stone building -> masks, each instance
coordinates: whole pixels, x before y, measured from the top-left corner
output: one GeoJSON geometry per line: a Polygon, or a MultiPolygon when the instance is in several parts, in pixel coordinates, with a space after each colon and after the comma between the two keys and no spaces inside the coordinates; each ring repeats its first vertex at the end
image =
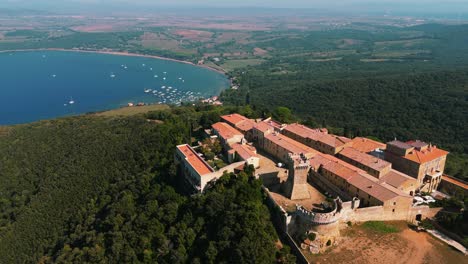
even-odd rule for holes
{"type": "Polygon", "coordinates": [[[260,159],[258,155],[257,156],[257,152],[256,148],[247,144],[235,144],[231,145],[231,149],[228,150],[228,161],[231,163],[238,161],[244,161],[249,165],[253,165],[255,169],[260,167],[260,159]]]}
{"type": "Polygon", "coordinates": [[[379,178],[388,173],[391,169],[391,163],[388,162],[368,154],[361,152],[357,150],[352,147],[345,148],[337,154],[337,157],[365,171],[374,177],[379,178]]]}
{"type": "Polygon", "coordinates": [[[290,154],[302,154],[304,157],[309,158],[313,156],[319,152],[303,144],[285,136],[276,132],[265,135],[263,139],[262,149],[274,157],[286,164],[289,162],[290,154]]]}
{"type": "Polygon", "coordinates": [[[418,189],[422,191],[431,192],[437,189],[442,177],[448,152],[421,141],[413,141],[403,142],[395,140],[387,143],[387,147],[385,153],[385,159],[393,164],[393,168],[410,176],[418,180],[418,189]]]}
{"type": "Polygon", "coordinates": [[[376,178],[381,182],[384,182],[398,189],[403,191],[407,194],[414,195],[416,190],[418,186],[416,179],[397,171],[392,168],[392,164],[386,161],[366,153],[361,152],[357,150],[353,147],[343,148],[343,150],[337,154],[337,157],[344,161],[357,167],[365,171],[372,176],[376,178]]]}
{"type": "Polygon", "coordinates": [[[216,171],[203,159],[202,159],[194,149],[187,144],[176,146],[175,160],[183,176],[187,183],[193,187],[193,189],[199,192],[204,190],[205,187],[208,182],[214,179],[208,175],[216,171]]]}
{"type": "Polygon", "coordinates": [[[227,148],[231,145],[237,143],[241,143],[244,138],[244,135],[239,131],[230,125],[226,123],[222,122],[219,122],[212,125],[212,131],[217,135],[223,146],[223,147],[227,148]]]}
{"type": "Polygon", "coordinates": [[[351,146],[352,144],[351,140],[345,137],[328,134],[328,130],[324,129],[313,129],[297,123],[288,125],[282,130],[282,134],[283,134],[295,140],[326,154],[334,155],[341,151],[344,147],[351,146]]]}
{"type": "Polygon", "coordinates": [[[313,157],[310,160],[311,167],[310,180],[325,189],[347,200],[351,200],[354,198],[358,198],[362,207],[378,206],[382,206],[385,211],[389,211],[393,214],[400,214],[404,215],[403,219],[405,219],[412,204],[412,197],[408,194],[370,175],[364,171],[352,165],[338,159],[330,155],[321,154],[313,157]]]}
{"type": "Polygon", "coordinates": [[[236,162],[224,167],[220,170],[216,171],[202,158],[198,154],[192,147],[187,144],[176,146],[175,163],[178,169],[179,174],[184,181],[191,187],[193,192],[202,192],[213,182],[220,178],[225,172],[228,173],[234,172],[237,168],[242,167],[245,163],[245,161],[236,162]]]}
{"type": "Polygon", "coordinates": [[[311,198],[308,189],[308,185],[307,178],[310,168],[309,163],[307,159],[304,155],[298,155],[290,154],[288,164],[289,168],[289,172],[288,179],[286,183],[286,193],[288,197],[292,200],[298,200],[311,198]]]}
{"type": "Polygon", "coordinates": [[[235,113],[233,114],[232,114],[221,116],[221,119],[225,122],[236,128],[244,134],[251,130],[256,123],[255,121],[239,114],[235,113]]]}

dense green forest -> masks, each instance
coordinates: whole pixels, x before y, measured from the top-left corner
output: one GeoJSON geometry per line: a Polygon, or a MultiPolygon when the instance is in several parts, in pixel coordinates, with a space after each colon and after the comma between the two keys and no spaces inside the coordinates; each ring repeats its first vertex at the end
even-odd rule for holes
{"type": "Polygon", "coordinates": [[[178,108],[143,116],[123,118],[105,118],[94,116],[73,117],[10,127],[3,127],[0,132],[0,263],[221,263],[225,262],[272,263],[278,259],[284,262],[295,262],[287,249],[278,250],[276,244],[278,237],[272,225],[260,182],[251,177],[251,172],[237,176],[226,175],[206,194],[190,198],[179,192],[173,158],[175,145],[190,141],[190,135],[196,135],[202,125],[214,122],[225,109],[203,110],[191,108],[178,108]],[[162,122],[148,122],[146,118],[157,118],[162,122]]]}

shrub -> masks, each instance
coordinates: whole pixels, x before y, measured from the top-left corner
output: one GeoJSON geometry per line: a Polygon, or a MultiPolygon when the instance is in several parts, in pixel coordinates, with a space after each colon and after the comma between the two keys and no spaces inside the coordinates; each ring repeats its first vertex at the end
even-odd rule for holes
{"type": "Polygon", "coordinates": [[[314,233],[310,233],[308,234],[308,238],[310,241],[314,241],[316,238],[316,234],[314,233]]]}
{"type": "Polygon", "coordinates": [[[425,229],[430,230],[434,229],[434,227],[430,220],[426,219],[422,221],[421,221],[419,225],[425,229]]]}

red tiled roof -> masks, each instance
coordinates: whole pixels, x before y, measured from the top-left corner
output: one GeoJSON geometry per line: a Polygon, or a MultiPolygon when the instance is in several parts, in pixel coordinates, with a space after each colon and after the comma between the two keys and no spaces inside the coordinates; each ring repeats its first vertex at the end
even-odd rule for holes
{"type": "Polygon", "coordinates": [[[339,154],[349,159],[380,172],[381,171],[388,168],[389,167],[391,167],[391,163],[375,157],[371,155],[361,152],[357,150],[352,147],[347,147],[342,150],[339,154]]]}
{"type": "Polygon", "coordinates": [[[439,149],[435,146],[430,146],[426,149],[420,151],[415,149],[408,154],[408,155],[404,156],[406,159],[411,160],[415,162],[420,164],[428,162],[441,157],[444,156],[448,155],[449,152],[439,149]]]}
{"type": "Polygon", "coordinates": [[[240,144],[235,144],[233,145],[232,146],[233,150],[244,160],[246,160],[252,157],[257,157],[256,150],[254,147],[248,145],[240,144]]]}
{"type": "Polygon", "coordinates": [[[392,199],[398,196],[408,196],[392,186],[385,183],[381,183],[375,178],[358,168],[352,165],[338,159],[333,156],[325,154],[317,154],[309,160],[311,166],[316,168],[320,165],[325,170],[330,172],[340,177],[357,188],[384,202],[390,199],[392,199]]]}
{"type": "Polygon", "coordinates": [[[352,147],[357,150],[363,152],[368,153],[373,151],[377,149],[382,149],[382,150],[386,149],[386,144],[382,143],[366,138],[361,137],[357,137],[353,139],[352,140],[352,147]]]}
{"type": "Polygon", "coordinates": [[[246,117],[236,113],[233,114],[221,116],[221,120],[222,119],[229,123],[233,125],[236,125],[241,122],[248,119],[246,117]]]}
{"type": "Polygon", "coordinates": [[[392,186],[396,188],[398,188],[405,183],[409,181],[413,181],[415,186],[417,184],[417,180],[403,173],[397,171],[393,169],[392,169],[386,174],[379,178],[381,182],[385,182],[392,186]]]}
{"type": "Polygon", "coordinates": [[[243,132],[246,132],[252,129],[256,124],[257,123],[253,120],[249,119],[245,120],[240,122],[241,123],[236,124],[236,128],[243,132]]]}
{"type": "Polygon", "coordinates": [[[221,137],[226,140],[230,139],[236,136],[242,136],[243,134],[239,131],[230,125],[226,123],[222,122],[219,122],[212,125],[212,128],[217,131],[217,132],[220,136],[221,137]]]}
{"type": "Polygon", "coordinates": [[[271,141],[275,144],[285,149],[290,153],[297,154],[302,154],[300,153],[307,154],[311,153],[314,154],[318,154],[319,152],[303,144],[292,139],[281,134],[275,134],[270,134],[265,137],[267,139],[271,141]]]}
{"type": "Polygon", "coordinates": [[[300,124],[294,123],[296,124],[291,124],[287,126],[284,130],[297,135],[303,138],[308,138],[314,141],[323,143],[329,146],[334,147],[338,147],[342,146],[351,141],[351,139],[344,137],[329,134],[325,131],[320,129],[313,129],[300,124]]]}
{"type": "Polygon", "coordinates": [[[279,129],[281,129],[283,126],[283,124],[270,118],[271,119],[269,119],[262,121],[262,122],[266,123],[272,127],[279,129]]]}
{"type": "Polygon", "coordinates": [[[253,127],[256,129],[264,133],[269,130],[273,131],[273,127],[268,124],[264,122],[260,122],[258,123],[253,127]]]}
{"type": "Polygon", "coordinates": [[[214,169],[209,166],[189,145],[185,144],[186,145],[181,145],[177,146],[177,147],[184,156],[187,161],[197,173],[201,175],[208,174],[214,172],[214,169]]]}

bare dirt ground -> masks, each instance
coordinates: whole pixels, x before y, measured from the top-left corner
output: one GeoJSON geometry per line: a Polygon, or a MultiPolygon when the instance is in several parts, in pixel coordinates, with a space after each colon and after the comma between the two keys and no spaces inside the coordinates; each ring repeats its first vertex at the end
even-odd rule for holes
{"type": "Polygon", "coordinates": [[[312,263],[318,263],[322,264],[329,263],[337,264],[341,263],[372,264],[376,263],[387,264],[411,264],[462,263],[468,263],[467,257],[438,240],[434,238],[429,234],[425,232],[417,232],[407,227],[405,223],[397,223],[398,227],[402,230],[398,233],[388,234],[382,234],[356,227],[350,229],[343,232],[345,236],[339,241],[338,245],[323,254],[311,257],[312,263]]]}

